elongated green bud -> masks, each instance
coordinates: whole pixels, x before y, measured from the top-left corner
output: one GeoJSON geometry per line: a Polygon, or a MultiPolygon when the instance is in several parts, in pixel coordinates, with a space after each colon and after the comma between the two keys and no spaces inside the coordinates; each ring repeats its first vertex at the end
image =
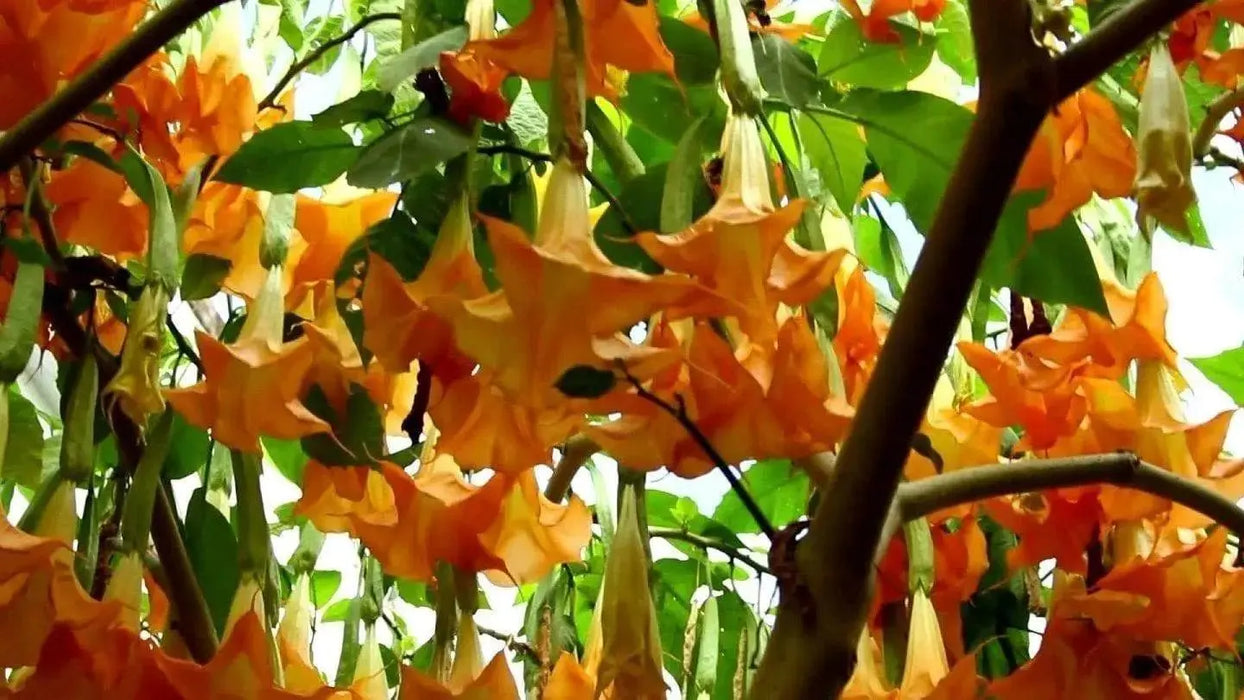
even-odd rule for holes
{"type": "Polygon", "coordinates": [[[99,373],[97,363],[93,353],[87,352],[79,366],[66,406],[60,456],[60,473],[63,478],[80,484],[89,478],[94,468],[94,431],[98,394],[99,373]]]}
{"type": "Polygon", "coordinates": [[[33,350],[42,304],[45,271],[43,267],[35,263],[19,262],[9,301],[7,314],[0,328],[0,383],[7,385],[13,383],[26,366],[33,350]]]}
{"type": "Polygon", "coordinates": [[[148,437],[148,442],[136,468],[126,500],[121,529],[123,543],[127,551],[140,552],[146,548],[157,491],[160,487],[160,475],[171,445],[173,418],[172,410],[166,410],[156,422],[148,437]]]}
{"type": "Polygon", "coordinates": [[[249,574],[257,581],[263,582],[270,557],[270,541],[260,485],[261,455],[233,450],[231,454],[237,502],[236,519],[239,543],[239,566],[244,576],[249,574]]]}
{"type": "Polygon", "coordinates": [[[260,250],[260,262],[266,270],[283,264],[286,259],[296,211],[296,200],[293,194],[278,194],[271,197],[265,213],[264,227],[260,250]]]}
{"type": "Polygon", "coordinates": [[[752,116],[761,116],[764,91],[757,72],[755,59],[750,39],[746,14],[742,3],[738,0],[712,0],[713,13],[716,20],[718,44],[721,58],[721,79],[726,93],[735,113],[752,116]]]}

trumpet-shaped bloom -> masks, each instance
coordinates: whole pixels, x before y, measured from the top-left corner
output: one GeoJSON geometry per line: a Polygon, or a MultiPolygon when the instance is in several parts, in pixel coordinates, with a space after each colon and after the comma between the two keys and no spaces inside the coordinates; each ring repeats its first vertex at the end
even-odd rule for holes
{"type": "Polygon", "coordinates": [[[293,281],[295,285],[313,285],[326,280],[332,280],[347,248],[372,225],[389,216],[398,196],[392,192],[356,192],[344,191],[334,196],[316,199],[299,194],[294,224],[308,245],[294,269],[293,281]]]}
{"type": "MultiPolygon", "coordinates": [[[[610,68],[633,72],[661,72],[674,77],[674,60],[659,34],[657,8],[650,3],[638,5],[621,0],[588,0],[582,5],[585,54],[585,77],[588,96],[603,96],[616,100],[619,92],[609,77],[610,68]]],[[[494,39],[470,42],[466,49],[508,71],[533,80],[548,79],[553,61],[555,16],[554,0],[535,0],[529,15],[513,29],[494,39]]]]}
{"type": "Polygon", "coordinates": [[[146,206],[129,187],[122,175],[84,158],[77,158],[69,168],[55,174],[45,188],[47,197],[55,206],[53,221],[58,235],[63,242],[91,247],[99,252],[123,259],[138,258],[146,252],[148,232],[148,211],[146,206]]]}
{"type": "Polygon", "coordinates": [[[606,568],[598,605],[601,612],[601,656],[597,677],[597,692],[611,687],[616,697],[652,700],[666,697],[666,689],[662,676],[662,659],[657,617],[651,597],[648,593],[648,562],[644,546],[640,539],[634,491],[626,490],[623,495],[618,518],[618,526],[606,562],[606,568]]]}
{"type": "Polygon", "coordinates": [[[513,676],[503,654],[498,654],[466,685],[440,683],[425,674],[408,667],[402,667],[401,675],[402,679],[399,700],[517,700],[519,696],[513,676]]]}
{"type": "Polygon", "coordinates": [[[281,268],[277,266],[270,270],[263,290],[251,307],[247,321],[236,343],[229,346],[202,332],[196,334],[204,369],[205,380],[191,387],[166,390],[165,397],[192,425],[211,430],[215,439],[236,449],[253,452],[260,450],[260,435],[291,439],[329,430],[327,423],[312,414],[300,401],[306,375],[312,364],[312,349],[305,337],[288,344],[282,344],[283,301],[281,291],[281,268]]]}
{"type": "Polygon", "coordinates": [[[900,35],[890,26],[890,18],[909,12],[913,13],[919,21],[930,22],[936,20],[944,8],[947,0],[874,0],[867,15],[862,10],[856,0],[844,0],[843,6],[860,26],[862,32],[869,40],[877,42],[900,42],[900,35]]]}
{"type": "Polygon", "coordinates": [[[312,663],[311,652],[312,622],[315,612],[310,593],[310,576],[304,572],[296,578],[284,608],[275,638],[278,654],[282,664],[284,687],[293,692],[309,694],[322,688],[324,684],[319,672],[312,663]]]}
{"type": "Polygon", "coordinates": [[[429,299],[427,305],[451,323],[458,348],[495,373],[493,381],[512,397],[538,409],[565,405],[565,397],[554,387],[565,371],[576,365],[603,365],[594,347],[594,339],[607,338],[663,309],[668,313],[692,314],[724,310],[730,305],[687,278],[673,275],[650,275],[613,265],[596,246],[588,226],[587,194],[583,177],[564,159],[555,164],[534,242],[517,226],[498,219],[484,218],[503,290],[469,302],[442,296],[429,299]],[[498,343],[496,338],[507,338],[510,342],[498,343]]]}
{"type": "Polygon", "coordinates": [[[1105,198],[1128,196],[1136,176],[1137,162],[1134,144],[1123,128],[1115,109],[1109,100],[1091,88],[1085,88],[1066,100],[1047,117],[1028,152],[1015,184],[1016,191],[1045,190],[1047,199],[1029,211],[1028,224],[1030,232],[1035,233],[1058,225],[1068,214],[1089,201],[1093,193],[1105,198]]]}

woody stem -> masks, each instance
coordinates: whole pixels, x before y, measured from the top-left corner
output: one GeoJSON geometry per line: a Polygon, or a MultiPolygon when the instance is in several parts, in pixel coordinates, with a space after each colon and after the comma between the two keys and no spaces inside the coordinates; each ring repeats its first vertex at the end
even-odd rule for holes
{"type": "Polygon", "coordinates": [[[1054,459],[1037,459],[961,469],[926,479],[902,484],[898,490],[897,499],[901,516],[906,520],[927,516],[940,510],[997,496],[1059,488],[1104,484],[1134,489],[1167,499],[1203,514],[1237,534],[1244,534],[1244,509],[1211,489],[1140,460],[1135,454],[1122,452],[1054,459]]]}
{"type": "Polygon", "coordinates": [[[340,35],[318,45],[303,58],[293,63],[268,94],[257,105],[259,111],[275,107],[281,94],[298,75],[335,48],[350,41],[360,32],[373,23],[387,20],[400,21],[402,17],[400,13],[394,12],[382,12],[364,17],[340,35]]]}
{"type": "Polygon", "coordinates": [[[11,170],[20,158],[37,148],[66,124],[85,110],[147,59],[209,12],[231,0],[174,0],[144,23],[100,60],[0,137],[0,172],[11,170]]]}

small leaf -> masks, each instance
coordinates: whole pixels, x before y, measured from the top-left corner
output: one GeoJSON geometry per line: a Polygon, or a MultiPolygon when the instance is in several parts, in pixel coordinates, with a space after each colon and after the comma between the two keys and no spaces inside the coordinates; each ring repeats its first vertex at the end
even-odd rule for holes
{"type": "Polygon", "coordinates": [[[411,179],[464,152],[471,146],[472,136],[448,120],[435,117],[424,117],[416,119],[397,129],[386,134],[365,148],[348,172],[348,182],[357,187],[381,189],[395,183],[411,179]]]}
{"type": "Polygon", "coordinates": [[[756,61],[756,68],[762,85],[769,96],[793,107],[803,107],[819,101],[820,82],[815,61],[806,52],[774,34],[761,34],[753,40],[753,49],[756,61]]]}
{"type": "Polygon", "coordinates": [[[303,188],[327,185],[333,182],[358,159],[360,151],[349,135],[337,128],[326,128],[309,121],[295,121],[279,124],[257,133],[248,141],[222,166],[215,179],[221,181],[276,193],[294,193],[303,188]]]}
{"type": "Polygon", "coordinates": [[[1201,358],[1190,358],[1190,362],[1205,375],[1208,380],[1216,385],[1221,389],[1239,406],[1244,406],[1244,346],[1226,351],[1214,356],[1201,358]]]}
{"type": "Polygon", "coordinates": [[[604,395],[614,388],[617,382],[617,378],[613,372],[588,365],[578,365],[570,368],[556,381],[556,388],[566,396],[572,398],[597,398],[604,395]]]}
{"type": "Polygon", "coordinates": [[[464,45],[468,38],[468,29],[465,25],[453,28],[428,38],[397,55],[381,62],[377,72],[377,85],[382,91],[392,91],[424,69],[437,66],[441,52],[456,51],[464,45]]]}
{"type": "Polygon", "coordinates": [[[964,0],[948,0],[935,23],[937,34],[936,52],[939,58],[962,78],[965,84],[974,84],[977,78],[977,69],[974,57],[975,55],[968,11],[964,0]]]}
{"type": "Polygon", "coordinates": [[[187,256],[182,274],[180,291],[183,299],[187,301],[207,299],[217,295],[232,266],[231,260],[206,254],[193,253],[187,256]]]}
{"type": "Polygon", "coordinates": [[[295,484],[301,484],[304,468],[309,459],[304,451],[301,443],[297,440],[283,440],[262,436],[261,441],[264,450],[270,460],[287,480],[295,484]]]}
{"type": "Polygon", "coordinates": [[[900,39],[898,43],[876,43],[865,39],[857,22],[844,13],[840,12],[834,15],[833,25],[828,32],[817,60],[820,75],[835,83],[844,83],[852,86],[885,89],[901,88],[928,68],[938,42],[936,37],[925,34],[909,26],[891,22],[890,26],[896,31],[900,39]]]}
{"type": "Polygon", "coordinates": [[[680,231],[692,224],[694,200],[698,185],[702,186],[700,130],[705,120],[701,117],[697,119],[679,141],[666,173],[661,203],[660,224],[661,231],[668,232],[680,231]]]}
{"type": "Polygon", "coordinates": [[[392,94],[378,90],[365,90],[344,101],[329,107],[312,117],[312,122],[317,126],[328,128],[338,128],[348,125],[383,118],[392,110],[395,101],[392,94]]]}
{"type": "Polygon", "coordinates": [[[329,602],[339,589],[342,578],[341,572],[330,570],[317,570],[311,572],[311,591],[312,601],[317,609],[324,608],[329,602]]]}

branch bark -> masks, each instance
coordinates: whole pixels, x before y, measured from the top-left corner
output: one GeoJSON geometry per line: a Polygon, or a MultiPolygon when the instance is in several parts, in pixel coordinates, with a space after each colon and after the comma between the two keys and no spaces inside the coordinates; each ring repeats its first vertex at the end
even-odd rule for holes
{"type": "Polygon", "coordinates": [[[1142,461],[1135,454],[1123,452],[1055,459],[1038,459],[968,468],[900,485],[897,498],[902,519],[909,521],[951,507],[1002,495],[1097,484],[1109,484],[1134,489],[1167,499],[1208,516],[1237,534],[1244,534],[1244,511],[1231,500],[1200,484],[1142,461]]]}
{"type": "Polygon", "coordinates": [[[1193,158],[1202,158],[1210,153],[1211,142],[1216,133],[1221,122],[1235,109],[1244,105],[1244,85],[1217,97],[1206,106],[1206,113],[1195,133],[1193,139],[1193,158]]]}
{"type": "Polygon", "coordinates": [[[562,449],[562,456],[555,468],[545,489],[545,497],[553,503],[562,503],[570,491],[572,480],[582,466],[594,455],[600,451],[600,446],[589,438],[583,435],[575,435],[568,440],[562,449]]]}
{"type": "Polygon", "coordinates": [[[213,9],[225,4],[231,0],[175,0],[144,23],[132,34],[96,63],[0,137],[0,171],[8,171],[25,155],[33,151],[66,124],[103,96],[143,62],[213,9]]]}
{"type": "Polygon", "coordinates": [[[854,669],[856,648],[873,593],[873,563],[885,532],[893,530],[897,520],[895,499],[912,438],[920,423],[995,228],[1032,138],[1048,111],[1195,3],[1191,0],[1137,0],[1056,60],[1032,40],[1028,5],[1021,0],[969,0],[971,24],[981,78],[979,109],[880,355],[877,366],[806,537],[797,548],[798,582],[808,606],[784,599],[754,686],[776,700],[837,697],[854,669]]]}

